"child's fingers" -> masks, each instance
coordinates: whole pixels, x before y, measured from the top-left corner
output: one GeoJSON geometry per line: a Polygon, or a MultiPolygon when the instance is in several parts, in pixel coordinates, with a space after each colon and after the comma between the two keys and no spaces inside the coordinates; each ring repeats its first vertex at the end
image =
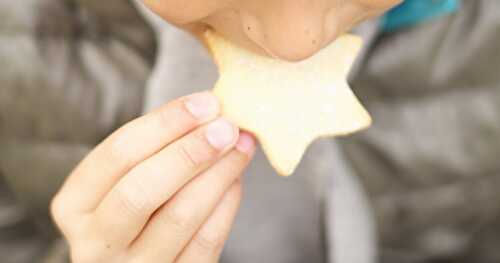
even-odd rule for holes
{"type": "Polygon", "coordinates": [[[243,172],[249,162],[254,151],[254,145],[253,138],[246,134],[242,134],[238,144],[246,147],[237,147],[241,150],[234,150],[188,184],[153,215],[140,235],[134,242],[130,248],[130,252],[133,258],[138,258],[140,262],[155,262],[155,259],[161,258],[168,262],[172,262],[182,249],[192,238],[200,227],[207,219],[217,206],[224,194],[243,172]]]}
{"type": "Polygon", "coordinates": [[[182,263],[201,262],[214,263],[219,262],[219,258],[223,248],[224,244],[228,237],[232,225],[238,210],[241,198],[241,182],[236,182],[226,194],[216,209],[186,247],[176,261],[176,263],[182,263]]]}
{"type": "Polygon", "coordinates": [[[95,211],[89,224],[93,229],[89,231],[100,239],[104,239],[113,244],[129,244],[139,233],[152,214],[188,182],[219,159],[235,145],[238,137],[238,128],[222,118],[215,121],[192,132],[171,144],[159,152],[135,167],[118,182],[104,198],[95,211]]]}
{"type": "Polygon", "coordinates": [[[54,200],[69,210],[85,212],[91,211],[96,207],[103,197],[124,174],[139,163],[157,152],[173,141],[181,137],[198,126],[215,118],[219,113],[219,105],[217,99],[207,91],[176,100],[154,111],[127,124],[115,132],[88,155],[69,177],[60,193],[61,198],[54,200]]]}

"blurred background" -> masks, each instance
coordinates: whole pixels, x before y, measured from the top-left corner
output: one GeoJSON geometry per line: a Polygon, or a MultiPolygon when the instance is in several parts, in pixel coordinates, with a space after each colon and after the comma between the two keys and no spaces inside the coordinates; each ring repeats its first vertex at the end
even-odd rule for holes
{"type": "MultiPolygon", "coordinates": [[[[377,233],[378,261],[384,263],[500,263],[500,161],[500,0],[464,0],[459,9],[421,23],[407,23],[401,28],[381,28],[378,20],[357,29],[367,43],[352,78],[352,87],[374,117],[374,126],[363,133],[337,141],[343,161],[349,164],[351,175],[358,180],[371,212],[377,233]]],[[[144,12],[128,0],[0,0],[0,263],[40,262],[64,262],[68,252],[52,224],[48,212],[49,201],[69,172],[96,144],[121,125],[155,106],[194,89],[167,90],[164,84],[189,83],[191,87],[205,86],[216,78],[215,70],[208,57],[193,40],[173,29],[158,30],[158,20],[144,16],[144,12]],[[159,54],[161,44],[167,54],[159,54]]],[[[360,215],[346,207],[344,220],[360,215]]],[[[346,245],[356,254],[356,243],[346,245]]],[[[337,197],[350,201],[349,194],[337,197]]],[[[432,1],[438,4],[447,1],[432,1]]],[[[353,232],[344,234],[356,236],[353,232]]]]}

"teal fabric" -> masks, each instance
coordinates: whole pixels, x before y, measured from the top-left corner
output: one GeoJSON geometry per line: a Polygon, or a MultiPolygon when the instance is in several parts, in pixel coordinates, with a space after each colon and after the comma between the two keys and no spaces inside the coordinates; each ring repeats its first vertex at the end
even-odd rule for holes
{"type": "Polygon", "coordinates": [[[395,31],[406,27],[413,26],[422,22],[445,15],[456,12],[459,7],[459,0],[405,0],[403,3],[397,6],[387,13],[383,19],[383,31],[395,31]]]}

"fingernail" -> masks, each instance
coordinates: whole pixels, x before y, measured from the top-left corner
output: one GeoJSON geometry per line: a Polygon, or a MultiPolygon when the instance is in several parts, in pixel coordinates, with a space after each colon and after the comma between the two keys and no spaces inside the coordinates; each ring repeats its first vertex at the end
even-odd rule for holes
{"type": "Polygon", "coordinates": [[[187,98],[185,102],[185,106],[188,111],[196,118],[200,120],[206,120],[211,118],[217,115],[219,110],[219,105],[217,100],[214,95],[209,92],[198,93],[194,94],[187,98]]]}
{"type": "Polygon", "coordinates": [[[247,133],[243,132],[241,133],[240,133],[238,141],[236,145],[236,149],[241,152],[247,154],[249,154],[253,152],[255,148],[255,140],[253,136],[247,133]]]}
{"type": "Polygon", "coordinates": [[[209,143],[215,148],[221,150],[225,149],[228,145],[232,143],[236,135],[235,128],[232,124],[227,121],[223,119],[219,119],[209,124],[206,130],[206,137],[209,143]]]}

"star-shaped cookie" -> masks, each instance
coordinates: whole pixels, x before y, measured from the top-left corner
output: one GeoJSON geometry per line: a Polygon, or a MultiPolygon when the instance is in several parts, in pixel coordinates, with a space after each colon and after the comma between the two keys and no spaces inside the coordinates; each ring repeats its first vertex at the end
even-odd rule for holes
{"type": "Polygon", "coordinates": [[[219,69],[219,78],[214,88],[214,92],[221,102],[223,115],[241,128],[254,134],[258,139],[266,155],[277,172],[282,175],[290,175],[296,168],[309,144],[319,137],[345,135],[367,127],[371,124],[371,117],[352,92],[347,83],[347,76],[362,45],[362,39],[352,35],[344,35],[312,57],[300,62],[288,62],[258,55],[240,47],[226,40],[212,31],[206,31],[205,39],[219,69]]]}

